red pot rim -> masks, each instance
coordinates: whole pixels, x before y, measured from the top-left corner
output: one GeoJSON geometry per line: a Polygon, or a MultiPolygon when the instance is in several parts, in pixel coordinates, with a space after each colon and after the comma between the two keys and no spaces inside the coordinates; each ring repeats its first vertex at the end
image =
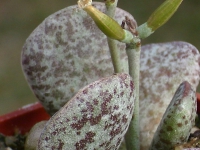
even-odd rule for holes
{"type": "MultiPolygon", "coordinates": [[[[38,122],[45,120],[47,120],[51,117],[50,116],[45,110],[42,105],[38,102],[35,102],[37,103],[27,105],[13,112],[0,116],[0,133],[1,133],[8,136],[10,135],[14,135],[15,133],[19,131],[22,134],[29,132],[33,125],[34,125],[38,122]]],[[[200,93],[196,93],[197,101],[197,114],[200,114],[200,93]]]]}
{"type": "Polygon", "coordinates": [[[14,135],[16,132],[20,132],[22,134],[29,132],[33,125],[43,120],[48,120],[50,117],[45,110],[42,105],[38,102],[35,102],[37,103],[27,105],[13,112],[0,116],[0,133],[1,133],[8,136],[10,135],[14,135]]]}

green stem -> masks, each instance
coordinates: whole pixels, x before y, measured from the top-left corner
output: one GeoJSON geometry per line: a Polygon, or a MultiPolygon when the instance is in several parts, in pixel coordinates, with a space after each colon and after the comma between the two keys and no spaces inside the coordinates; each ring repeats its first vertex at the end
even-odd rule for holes
{"type": "Polygon", "coordinates": [[[139,38],[142,39],[146,38],[155,32],[153,31],[152,30],[152,29],[148,27],[147,23],[145,23],[143,24],[138,27],[137,27],[136,31],[137,30],[139,38]]]}
{"type": "Polygon", "coordinates": [[[134,106],[134,113],[132,119],[130,123],[129,128],[125,136],[126,146],[127,150],[140,150],[140,136],[139,115],[139,85],[140,67],[140,54],[141,48],[140,41],[139,39],[137,43],[127,44],[126,46],[126,50],[128,58],[129,68],[129,73],[132,77],[134,82],[136,93],[136,98],[134,106]]]}
{"type": "MultiPolygon", "coordinates": [[[[120,51],[117,46],[117,41],[109,38],[107,36],[107,40],[110,52],[112,63],[114,68],[114,72],[117,73],[122,72],[123,69],[121,63],[122,65],[120,57],[120,51]]],[[[114,2],[110,0],[106,0],[106,2],[105,2],[107,10],[106,9],[106,14],[112,18],[114,17],[115,12],[118,1],[119,0],[115,0],[114,2]]]]}
{"type": "Polygon", "coordinates": [[[105,3],[107,10],[106,9],[106,14],[112,18],[114,17],[116,8],[117,6],[118,0],[113,0],[115,1],[111,0],[106,0],[105,3]]]}
{"type": "Polygon", "coordinates": [[[107,40],[110,52],[112,63],[114,68],[114,72],[117,73],[123,72],[123,69],[121,63],[122,65],[121,61],[120,56],[120,51],[117,46],[117,42],[116,41],[109,38],[107,38],[107,40]]]}

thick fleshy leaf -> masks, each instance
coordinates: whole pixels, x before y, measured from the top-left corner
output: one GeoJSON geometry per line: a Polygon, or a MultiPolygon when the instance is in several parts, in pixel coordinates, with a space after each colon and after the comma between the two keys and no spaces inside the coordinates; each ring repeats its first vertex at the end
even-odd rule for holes
{"type": "Polygon", "coordinates": [[[63,107],[47,122],[47,124],[40,137],[38,148],[39,150],[62,149],[78,150],[87,149],[87,150],[92,149],[104,150],[107,149],[117,149],[123,139],[125,133],[128,128],[129,123],[132,117],[135,97],[134,86],[132,79],[129,75],[123,73],[121,74],[115,75],[105,78],[103,78],[88,85],[82,89],[63,107]]]}
{"type": "MultiPolygon", "coordinates": [[[[141,150],[145,150],[148,149],[153,138],[155,132],[161,120],[163,115],[171,100],[176,90],[180,84],[184,81],[188,81],[195,90],[199,82],[200,68],[200,56],[198,51],[195,47],[188,43],[182,42],[168,42],[170,43],[153,44],[147,45],[142,47],[141,58],[141,67],[140,90],[140,114],[141,146],[141,150]]],[[[188,108],[188,111],[191,111],[190,108],[188,108]]]]}
{"type": "Polygon", "coordinates": [[[40,135],[41,135],[43,128],[44,128],[47,121],[43,121],[36,123],[29,132],[26,138],[25,147],[24,145],[25,149],[26,150],[36,150],[40,135]]]}
{"type": "Polygon", "coordinates": [[[178,88],[173,98],[165,112],[161,121],[157,129],[155,134],[151,145],[150,150],[170,150],[174,149],[175,145],[183,143],[187,141],[190,134],[190,132],[195,123],[196,111],[196,94],[194,90],[192,89],[190,84],[186,81],[185,80],[178,88]]]}
{"type": "Polygon", "coordinates": [[[154,31],[161,26],[167,22],[173,15],[175,13],[182,2],[184,0],[166,0],[152,13],[147,22],[148,27],[152,29],[152,31],[154,31]]]}
{"type": "MultiPolygon", "coordinates": [[[[106,37],[96,26],[94,22],[86,12],[82,10],[75,5],[63,9],[49,16],[33,31],[26,41],[22,53],[22,65],[24,73],[32,90],[48,112],[53,114],[77,93],[78,90],[88,84],[102,77],[105,77],[113,74],[114,70],[111,61],[106,37]]],[[[126,16],[133,18],[129,13],[118,8],[117,7],[115,18],[120,25],[126,16]]],[[[125,59],[125,44],[118,42],[117,48],[118,46],[121,50],[122,65],[126,73],[128,69],[125,59]]],[[[94,7],[98,8],[101,11],[105,12],[105,4],[94,2],[94,7]]]]}
{"type": "MultiPolygon", "coordinates": [[[[62,106],[82,87],[102,77],[109,76],[114,72],[105,36],[101,33],[92,20],[87,14],[76,6],[71,6],[57,12],[49,17],[40,25],[34,30],[25,43],[22,54],[22,64],[25,75],[34,93],[43,104],[50,114],[54,114],[62,106]]],[[[194,89],[195,89],[199,82],[199,76],[200,72],[199,63],[200,58],[198,50],[193,46],[184,42],[172,42],[168,43],[154,44],[142,46],[141,57],[140,99],[140,112],[141,118],[140,122],[141,136],[141,150],[145,150],[149,148],[152,139],[158,125],[175,91],[179,84],[186,80],[191,84],[194,89]]],[[[127,72],[127,66],[125,48],[125,44],[121,43],[117,43],[121,50],[122,65],[124,66],[124,71],[127,72]]],[[[115,17],[119,25],[126,15],[131,18],[131,15],[117,8],[117,12],[115,17]]],[[[94,6],[104,11],[104,4],[98,3],[94,3],[94,6]]]]}

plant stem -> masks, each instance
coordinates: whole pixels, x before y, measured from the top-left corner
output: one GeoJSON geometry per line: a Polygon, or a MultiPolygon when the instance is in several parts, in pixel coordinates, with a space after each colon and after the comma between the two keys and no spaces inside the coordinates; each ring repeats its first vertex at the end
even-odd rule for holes
{"type": "Polygon", "coordinates": [[[140,56],[141,46],[139,38],[137,43],[126,44],[126,50],[128,58],[129,68],[129,73],[132,77],[135,85],[136,94],[135,92],[136,96],[134,107],[134,113],[132,119],[130,123],[129,128],[125,136],[126,146],[127,150],[140,150],[140,136],[139,115],[139,84],[140,66],[140,56]]]}
{"type": "MultiPolygon", "coordinates": [[[[109,38],[107,36],[107,42],[109,47],[112,63],[114,68],[114,72],[117,73],[122,72],[123,68],[122,68],[120,56],[120,51],[117,46],[117,41],[109,38]]],[[[114,17],[115,12],[118,1],[119,0],[115,0],[114,2],[110,0],[106,0],[106,2],[105,2],[107,10],[106,9],[106,14],[112,18],[114,17]]]]}
{"type": "Polygon", "coordinates": [[[111,0],[106,0],[105,3],[107,10],[106,9],[106,14],[112,18],[114,17],[116,8],[117,6],[118,0],[113,0],[115,1],[111,0]]]}
{"type": "MultiPolygon", "coordinates": [[[[141,49],[140,40],[139,38],[134,38],[132,43],[128,44],[126,44],[126,48],[128,59],[129,69],[129,73],[130,75],[133,79],[135,86],[136,98],[134,106],[134,113],[127,132],[125,137],[126,145],[127,150],[139,150],[140,148],[140,144],[139,139],[140,141],[139,135],[140,131],[139,126],[139,83],[140,63],[140,53],[141,49]]],[[[117,48],[116,41],[109,38],[107,38],[108,43],[112,60],[114,68],[115,73],[122,72],[120,54],[120,50],[117,48]]],[[[107,0],[106,3],[107,10],[106,13],[109,16],[113,18],[114,17],[114,13],[117,5],[117,0],[113,3],[111,3],[111,0],[107,0]]]]}
{"type": "Polygon", "coordinates": [[[116,41],[109,38],[107,38],[107,40],[110,52],[112,62],[114,69],[114,71],[115,73],[119,73],[123,71],[122,65],[120,57],[120,51],[117,46],[116,44],[118,43],[116,41]]]}

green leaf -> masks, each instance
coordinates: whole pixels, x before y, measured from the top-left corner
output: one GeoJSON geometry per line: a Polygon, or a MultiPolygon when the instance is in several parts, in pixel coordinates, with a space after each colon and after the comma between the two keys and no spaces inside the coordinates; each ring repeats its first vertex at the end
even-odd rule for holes
{"type": "Polygon", "coordinates": [[[187,141],[190,134],[190,132],[195,123],[196,111],[196,95],[194,90],[192,90],[191,85],[186,81],[180,85],[175,94],[171,102],[166,110],[154,136],[150,149],[151,150],[168,150],[173,149],[175,145],[183,143],[187,141]]]}
{"type": "Polygon", "coordinates": [[[167,22],[172,16],[176,11],[183,0],[167,0],[159,6],[152,14],[149,18],[147,22],[148,27],[152,29],[152,31],[154,31],[161,26],[167,22]]]}
{"type": "Polygon", "coordinates": [[[78,3],[79,7],[86,11],[94,21],[95,23],[98,27],[104,34],[110,38],[118,40],[123,40],[125,38],[125,34],[124,31],[120,25],[113,19],[107,15],[103,13],[91,5],[91,3],[86,3],[85,0],[79,0],[78,3]]]}
{"type": "Polygon", "coordinates": [[[114,39],[125,43],[129,43],[134,40],[132,39],[134,38],[132,34],[132,33],[127,30],[122,29],[122,27],[113,19],[107,15],[103,13],[91,5],[91,1],[89,0],[87,1],[83,0],[79,0],[78,3],[79,7],[86,11],[94,21],[95,23],[102,32],[108,37],[112,39],[114,39]]]}

